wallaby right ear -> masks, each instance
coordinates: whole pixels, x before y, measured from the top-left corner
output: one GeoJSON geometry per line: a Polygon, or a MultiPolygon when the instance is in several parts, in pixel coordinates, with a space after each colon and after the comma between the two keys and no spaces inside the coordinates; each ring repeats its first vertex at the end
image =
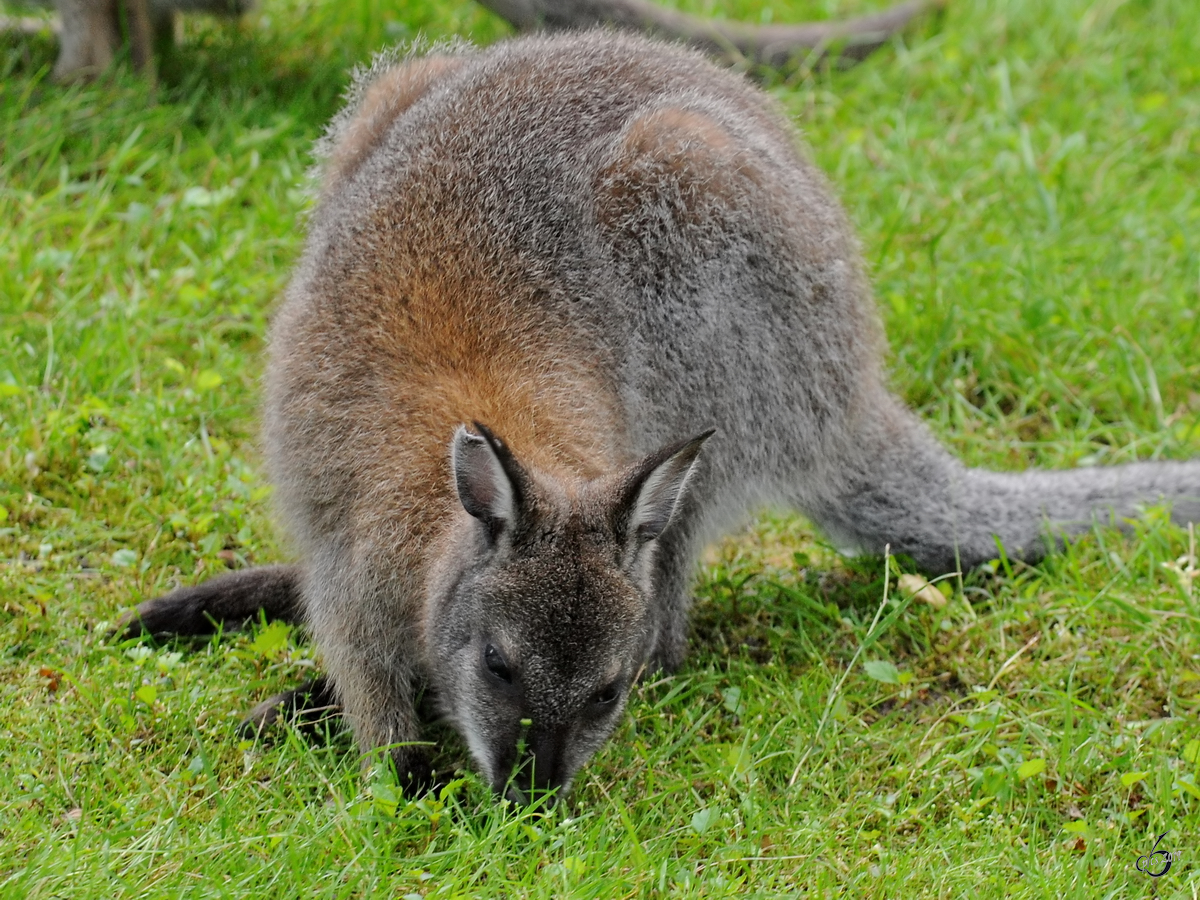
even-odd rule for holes
{"type": "Polygon", "coordinates": [[[704,442],[716,432],[714,428],[699,435],[663,448],[645,458],[631,470],[625,479],[617,509],[627,538],[639,545],[655,539],[665,530],[675,514],[704,442]]]}
{"type": "Polygon", "coordinates": [[[461,425],[457,430],[452,441],[452,463],[455,487],[462,506],[468,513],[486,524],[493,539],[506,527],[510,527],[515,523],[527,492],[527,475],[505,444],[484,426],[476,422],[472,425],[479,434],[473,434],[461,425]]]}

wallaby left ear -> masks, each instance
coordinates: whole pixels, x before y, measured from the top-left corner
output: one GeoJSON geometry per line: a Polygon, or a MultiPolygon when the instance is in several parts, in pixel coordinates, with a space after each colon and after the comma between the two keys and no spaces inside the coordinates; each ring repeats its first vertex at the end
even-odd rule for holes
{"type": "Polygon", "coordinates": [[[694,473],[697,459],[704,442],[716,432],[714,428],[697,436],[663,448],[645,458],[632,469],[622,485],[617,511],[627,537],[640,545],[658,538],[671,522],[679,505],[688,481],[694,473]]]}
{"type": "Polygon", "coordinates": [[[454,436],[451,454],[455,487],[462,506],[470,515],[484,522],[494,540],[504,528],[514,527],[520,515],[528,489],[527,475],[508,447],[487,428],[477,422],[472,425],[478,434],[473,434],[460,425],[454,436]]]}

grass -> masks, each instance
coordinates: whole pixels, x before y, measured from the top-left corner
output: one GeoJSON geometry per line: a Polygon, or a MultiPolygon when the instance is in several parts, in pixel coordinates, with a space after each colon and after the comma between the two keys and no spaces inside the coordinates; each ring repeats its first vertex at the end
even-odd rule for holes
{"type": "MultiPolygon", "coordinates": [[[[48,37],[0,39],[0,748],[0,897],[536,896],[1194,897],[1200,890],[1193,854],[1200,853],[1200,586],[1193,538],[1151,511],[1128,536],[1100,529],[1036,567],[1006,561],[944,585],[945,606],[909,600],[896,584],[902,562],[838,559],[800,519],[772,515],[712,550],[698,581],[692,656],[681,674],[643,685],[615,738],[585,771],[569,804],[548,816],[502,809],[469,771],[439,796],[406,802],[382,772],[362,773],[345,737],[317,747],[289,733],[266,747],[238,743],[233,729],[252,702],[297,682],[315,663],[301,637],[268,627],[218,640],[157,647],[109,640],[104,627],[136,601],[233,566],[283,558],[254,441],[264,326],[299,249],[309,144],[336,108],[347,68],[390,40],[464,33],[485,42],[507,33],[499,21],[467,3],[270,1],[239,26],[192,20],[155,93],[125,73],[66,90],[46,81],[55,51],[48,37]],[[1161,833],[1180,858],[1157,880],[1134,869],[1161,833]]],[[[890,336],[893,384],[967,461],[1002,469],[1200,456],[1200,67],[1194,51],[1200,8],[1190,0],[983,0],[956,5],[851,71],[773,73],[767,84],[803,129],[858,225],[890,336]]],[[[860,11],[870,3],[748,0],[730,8],[743,18],[782,20],[860,11]]]]}

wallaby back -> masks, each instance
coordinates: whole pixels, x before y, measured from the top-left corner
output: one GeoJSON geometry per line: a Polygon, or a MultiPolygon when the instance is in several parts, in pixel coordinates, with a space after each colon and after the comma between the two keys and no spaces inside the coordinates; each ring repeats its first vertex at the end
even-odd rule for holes
{"type": "Polygon", "coordinates": [[[1128,515],[1143,501],[1172,500],[1179,519],[1200,519],[1200,463],[1150,464],[1100,471],[1004,475],[967,469],[951,458],[886,390],[881,372],[882,339],[859,252],[846,218],[773,102],[739,78],[687,52],[643,39],[595,33],[519,39],[484,50],[450,47],[372,68],[326,139],[320,194],[303,257],[273,326],[267,380],[265,444],[281,513],[300,552],[296,589],[336,693],[364,750],[389,746],[401,772],[418,781],[429,775],[418,751],[413,696],[427,685],[495,788],[523,797],[535,787],[565,787],[612,730],[633,682],[645,667],[676,666],[683,656],[689,581],[703,544],[763,503],[785,503],[806,512],[849,549],[907,552],[932,569],[974,565],[1004,548],[1028,556],[1044,552],[1047,526],[1072,532],[1099,515],[1128,515]]]}

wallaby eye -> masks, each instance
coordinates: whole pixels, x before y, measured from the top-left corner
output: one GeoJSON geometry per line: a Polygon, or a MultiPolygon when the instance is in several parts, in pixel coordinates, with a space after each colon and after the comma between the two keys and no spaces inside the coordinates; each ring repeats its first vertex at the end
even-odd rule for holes
{"type": "Polygon", "coordinates": [[[504,682],[510,684],[512,683],[512,674],[505,660],[499,651],[493,645],[487,644],[484,654],[484,661],[485,665],[492,675],[504,682]]]}
{"type": "Polygon", "coordinates": [[[601,689],[595,696],[593,702],[601,706],[608,705],[616,701],[620,692],[618,683],[614,682],[601,689]]]}

